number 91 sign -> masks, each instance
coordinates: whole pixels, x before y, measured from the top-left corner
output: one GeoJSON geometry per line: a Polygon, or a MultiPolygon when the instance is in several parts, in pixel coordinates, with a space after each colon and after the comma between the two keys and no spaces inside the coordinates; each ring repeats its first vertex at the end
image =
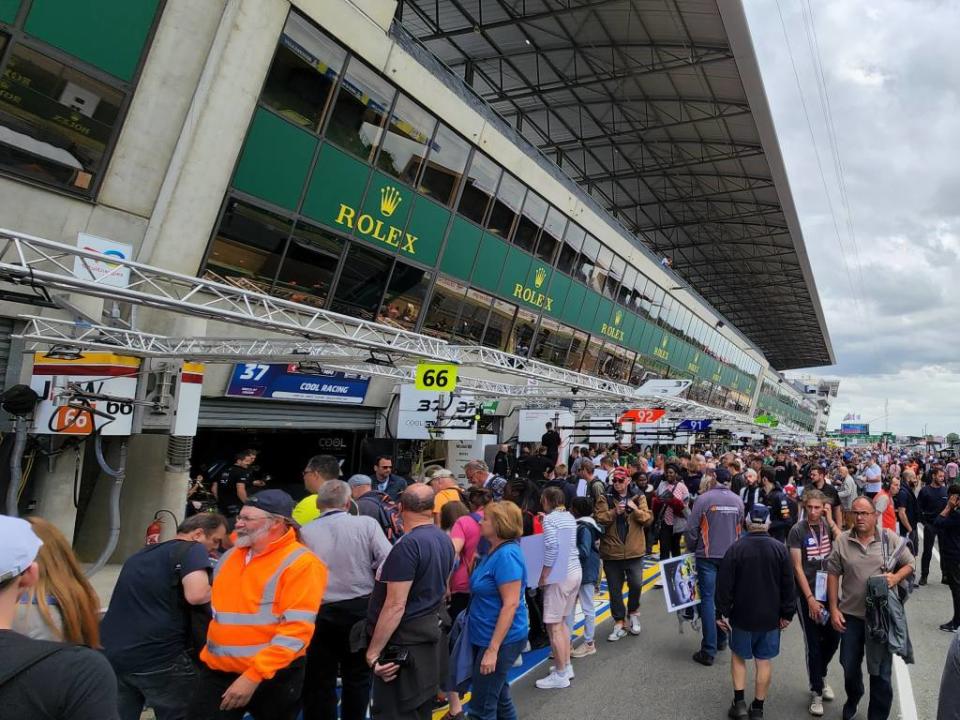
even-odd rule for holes
{"type": "Polygon", "coordinates": [[[417,390],[422,390],[440,392],[448,392],[454,390],[457,385],[457,364],[441,364],[423,363],[416,366],[414,386],[417,390]]]}

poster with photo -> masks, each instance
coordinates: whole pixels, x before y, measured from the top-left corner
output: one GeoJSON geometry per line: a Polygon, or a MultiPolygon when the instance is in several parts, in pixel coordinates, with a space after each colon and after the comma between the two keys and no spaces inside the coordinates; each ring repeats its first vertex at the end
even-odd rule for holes
{"type": "Polygon", "coordinates": [[[701,600],[698,589],[695,554],[689,553],[681,556],[664,560],[659,563],[661,582],[663,586],[666,605],[669,612],[673,612],[699,604],[701,600]]]}

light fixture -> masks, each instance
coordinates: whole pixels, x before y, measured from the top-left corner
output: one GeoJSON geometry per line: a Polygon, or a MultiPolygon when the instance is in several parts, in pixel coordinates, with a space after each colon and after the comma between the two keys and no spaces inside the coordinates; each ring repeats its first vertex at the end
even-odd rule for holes
{"type": "Polygon", "coordinates": [[[725,327],[725,323],[721,320],[717,320],[715,327],[718,329],[725,327]]]}
{"type": "Polygon", "coordinates": [[[79,360],[83,358],[79,348],[74,346],[64,345],[55,345],[43,356],[48,359],[65,360],[79,360]]]}

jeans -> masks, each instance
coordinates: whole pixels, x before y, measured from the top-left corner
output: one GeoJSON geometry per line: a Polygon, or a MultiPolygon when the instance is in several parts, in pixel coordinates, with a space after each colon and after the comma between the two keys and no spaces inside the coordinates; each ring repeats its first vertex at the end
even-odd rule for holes
{"type": "MultiPolygon", "coordinates": [[[[846,700],[843,710],[843,720],[851,720],[856,714],[856,708],[865,691],[862,673],[862,663],[864,658],[866,637],[866,625],[864,620],[845,613],[846,629],[842,636],[840,651],[840,658],[844,673],[846,700]]],[[[894,694],[891,679],[892,663],[892,655],[888,652],[880,667],[880,675],[870,675],[870,693],[867,720],[888,720],[894,694]]]]}
{"type": "Polygon", "coordinates": [[[611,614],[615,622],[624,622],[627,612],[633,614],[639,611],[642,586],[643,563],[642,558],[621,560],[604,560],[604,570],[607,580],[610,602],[611,614]],[[623,585],[626,580],[628,588],[628,602],[625,610],[623,601],[623,585]]]}
{"type": "Polygon", "coordinates": [[[941,561],[944,577],[948,583],[952,599],[953,614],[950,622],[955,626],[960,625],[960,559],[942,557],[941,561]]]}
{"type": "Polygon", "coordinates": [[[256,720],[294,720],[299,715],[301,691],[304,677],[305,659],[301,657],[293,661],[290,666],[277,672],[273,678],[260,683],[246,707],[233,710],[220,710],[222,695],[240,675],[212,670],[202,663],[199,668],[197,688],[190,704],[187,720],[242,720],[247,712],[256,720]]]}
{"type": "Polygon", "coordinates": [[[697,557],[696,562],[698,587],[701,599],[700,607],[702,630],[702,637],[701,650],[712,658],[717,654],[718,646],[727,644],[727,633],[716,626],[716,608],[715,601],[717,577],[720,565],[720,560],[702,558],[697,557]]]}
{"type": "Polygon", "coordinates": [[[681,553],[681,540],[683,533],[673,533],[673,526],[663,523],[661,527],[659,542],[659,559],[662,560],[674,557],[678,557],[681,553]]]}
{"type": "Polygon", "coordinates": [[[921,579],[927,578],[935,542],[937,541],[937,531],[932,522],[923,522],[923,548],[921,560],[921,579]]]}
{"type": "MultiPolygon", "coordinates": [[[[596,610],[594,602],[595,585],[591,583],[581,585],[579,592],[579,596],[580,604],[584,614],[584,638],[585,642],[589,643],[593,642],[595,631],[596,610]]],[[[567,617],[566,622],[572,630],[575,624],[575,619],[576,607],[567,617]]]]}
{"type": "Polygon", "coordinates": [[[197,682],[197,674],[190,658],[184,655],[164,667],[146,672],[117,674],[118,688],[118,707],[120,720],[139,720],[145,705],[153,709],[157,720],[184,720],[187,716],[188,707],[197,682]]]}
{"type": "Polygon", "coordinates": [[[481,675],[480,666],[486,648],[474,646],[474,659],[471,686],[471,697],[468,708],[468,717],[472,720],[517,720],[517,713],[511,697],[509,684],[507,680],[509,671],[526,644],[526,639],[502,645],[498,653],[495,671],[488,675],[481,675]]]}
{"type": "Polygon", "coordinates": [[[823,625],[810,618],[807,603],[803,600],[798,600],[797,609],[799,620],[804,633],[807,669],[810,689],[817,694],[822,694],[824,682],[828,667],[837,651],[841,636],[832,626],[829,621],[823,625]]]}
{"type": "Polygon", "coordinates": [[[352,627],[357,621],[365,619],[369,597],[360,597],[324,604],[321,608],[317,617],[314,634],[308,649],[302,698],[303,704],[303,720],[338,720],[338,706],[336,680],[338,676],[342,678],[340,713],[341,720],[365,720],[370,699],[371,672],[366,663],[364,651],[352,653],[349,647],[349,635],[352,627]]]}

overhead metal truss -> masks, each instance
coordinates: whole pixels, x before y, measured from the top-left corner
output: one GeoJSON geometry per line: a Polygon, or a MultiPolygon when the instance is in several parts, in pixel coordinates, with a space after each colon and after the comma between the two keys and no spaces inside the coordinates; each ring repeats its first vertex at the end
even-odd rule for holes
{"type": "Polygon", "coordinates": [[[526,0],[520,3],[509,0],[399,0],[394,33],[414,36],[512,127],[543,154],[530,153],[535,162],[554,162],[653,252],[671,259],[673,269],[762,349],[775,369],[832,363],[832,351],[797,222],[784,212],[788,187],[768,162],[768,151],[780,156],[775,142],[759,130],[773,127],[754,65],[741,67],[744,52],[753,55],[748,41],[735,48],[730,29],[748,37],[747,23],[731,10],[738,2],[687,3],[682,0],[526,0]],[[761,305],[732,289],[778,280],[785,291],[772,287],[761,305]],[[749,94],[740,73],[751,73],[749,94]]]}

